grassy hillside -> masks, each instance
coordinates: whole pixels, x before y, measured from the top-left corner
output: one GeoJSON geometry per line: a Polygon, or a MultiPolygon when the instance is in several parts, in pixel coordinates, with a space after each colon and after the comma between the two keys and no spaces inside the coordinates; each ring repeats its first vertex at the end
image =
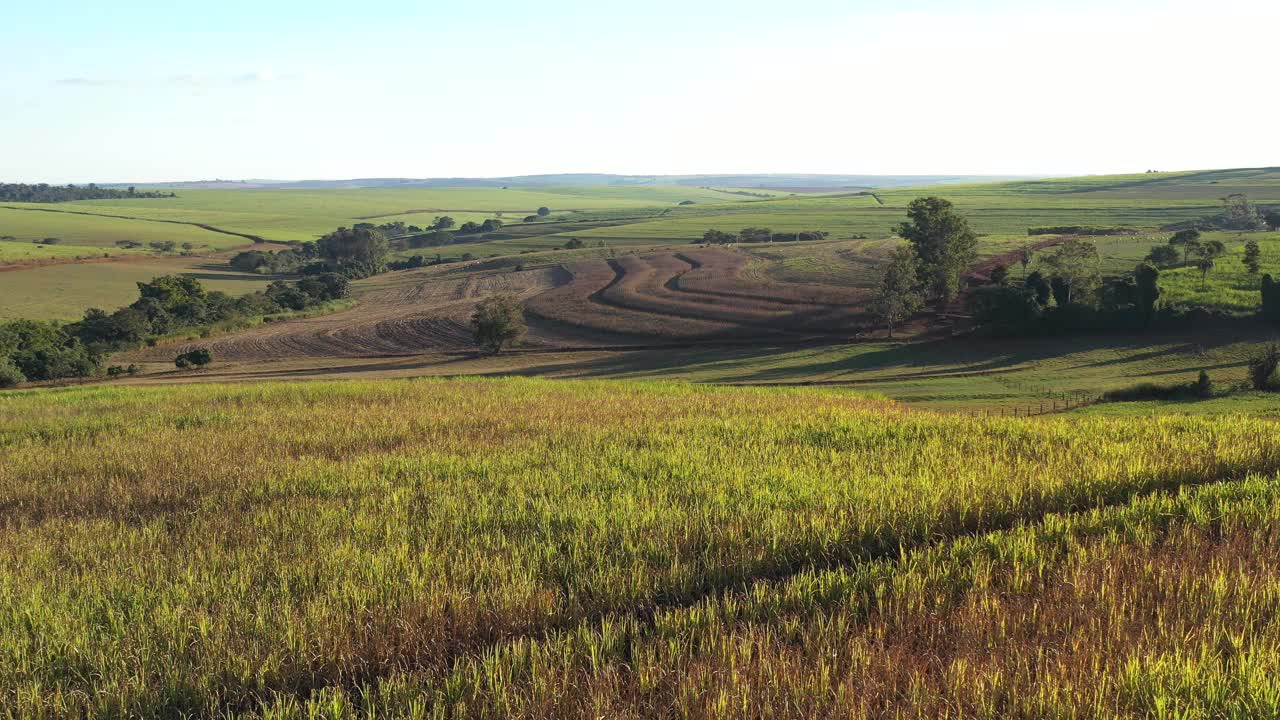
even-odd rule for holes
{"type": "Polygon", "coordinates": [[[147,244],[154,242],[172,241],[179,246],[188,243],[197,248],[218,249],[245,245],[251,242],[244,238],[218,233],[187,225],[75,214],[61,211],[72,209],[72,203],[29,205],[8,203],[0,205],[0,237],[11,236],[21,243],[52,237],[59,238],[63,247],[76,246],[100,254],[104,250],[116,250],[115,242],[124,240],[147,244]]]}
{"type": "Polygon", "coordinates": [[[150,218],[190,220],[263,237],[275,241],[309,241],[336,228],[367,220],[381,222],[396,218],[422,225],[437,215],[451,215],[460,221],[502,215],[505,220],[515,222],[544,206],[561,213],[676,205],[683,200],[724,203],[743,198],[715,191],[692,188],[605,188],[524,189],[480,188],[309,190],[183,190],[177,198],[129,201],[87,201],[60,205],[81,210],[150,218]]]}
{"type": "MultiPolygon", "coordinates": [[[[709,229],[733,231],[752,226],[783,232],[820,229],[831,234],[829,242],[745,247],[757,260],[749,270],[759,280],[830,285],[865,292],[890,244],[893,226],[904,219],[906,205],[917,196],[936,194],[954,201],[983,235],[979,254],[990,258],[1027,244],[1029,226],[1125,226],[1137,230],[1136,236],[1096,237],[1106,273],[1126,273],[1154,246],[1168,239],[1159,227],[1216,213],[1223,195],[1243,191],[1260,204],[1280,204],[1280,169],[1147,174],[938,186],[813,195],[703,187],[613,186],[517,188],[382,188],[311,190],[228,190],[182,189],[178,198],[75,202],[40,207],[51,212],[0,209],[0,235],[16,235],[17,242],[0,242],[0,261],[73,261],[117,252],[116,240],[188,242],[198,248],[226,248],[246,243],[247,239],[165,221],[192,223],[278,240],[310,240],[343,224],[395,221],[426,226],[436,215],[452,215],[459,223],[501,216],[508,227],[466,243],[401,252],[456,259],[505,257],[505,266],[558,264],[586,255],[608,257],[620,253],[689,247],[709,229]],[[603,246],[573,255],[559,249],[572,240],[603,246]],[[549,220],[526,224],[520,221],[543,205],[553,210],[549,220]],[[30,238],[61,237],[60,246],[34,246],[30,238]],[[129,216],[137,219],[75,215],[73,211],[129,216]]],[[[100,263],[71,270],[41,270],[39,276],[9,278],[24,294],[0,297],[0,317],[72,318],[84,311],[81,300],[105,306],[121,294],[118,278],[129,272],[100,263]],[[39,277],[58,278],[43,284],[39,277]]],[[[1233,233],[1217,233],[1232,251],[1203,282],[1195,270],[1173,270],[1163,276],[1164,301],[1246,313],[1257,306],[1258,277],[1244,273],[1238,261],[1243,237],[1233,233]]],[[[1260,235],[1265,271],[1280,271],[1277,235],[1260,235]]],[[[224,289],[249,286],[217,273],[208,276],[224,289]]]]}
{"type": "Polygon", "coordinates": [[[866,717],[944,707],[954,716],[1138,716],[1275,710],[1280,584],[1274,565],[1280,443],[1268,421],[1243,418],[1000,420],[912,413],[887,401],[835,391],[708,388],[667,384],[475,380],[75,389],[0,393],[0,616],[0,704],[16,716],[405,717],[866,717]]]}

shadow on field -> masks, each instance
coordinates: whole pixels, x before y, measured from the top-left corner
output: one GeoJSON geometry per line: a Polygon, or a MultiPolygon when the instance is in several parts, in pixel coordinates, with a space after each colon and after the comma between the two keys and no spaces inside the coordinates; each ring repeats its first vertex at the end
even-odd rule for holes
{"type": "Polygon", "coordinates": [[[612,377],[650,377],[713,382],[796,384],[841,384],[1032,372],[1043,363],[1061,360],[1044,378],[1080,370],[1082,376],[1121,380],[1128,377],[1181,374],[1193,369],[1222,370],[1237,367],[1243,362],[1222,353],[1231,345],[1264,340],[1256,328],[1232,328],[1198,333],[1019,339],[951,339],[895,345],[873,344],[828,345],[803,348],[783,345],[623,351],[603,357],[564,360],[486,373],[492,375],[550,375],[587,378],[612,377]]]}

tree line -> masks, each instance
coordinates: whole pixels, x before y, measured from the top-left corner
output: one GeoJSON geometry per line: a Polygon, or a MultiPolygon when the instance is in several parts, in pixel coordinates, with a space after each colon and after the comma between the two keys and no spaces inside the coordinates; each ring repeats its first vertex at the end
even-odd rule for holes
{"type": "Polygon", "coordinates": [[[68,324],[23,320],[0,324],[0,388],[28,380],[38,381],[89,376],[100,373],[104,360],[113,352],[154,342],[160,337],[174,333],[198,331],[205,335],[217,326],[233,326],[254,317],[312,308],[349,295],[347,279],[335,273],[327,273],[291,282],[275,281],[262,291],[234,297],[219,291],[208,291],[194,278],[170,275],[138,283],[139,297],[132,304],[109,313],[99,308],[88,309],[80,321],[68,324]]]}
{"type": "Polygon", "coordinates": [[[282,251],[247,250],[234,255],[228,262],[231,267],[242,272],[278,275],[312,275],[335,273],[349,279],[365,278],[391,270],[419,267],[444,261],[438,257],[433,263],[420,256],[397,262],[389,261],[392,250],[408,250],[470,242],[469,235],[497,231],[504,223],[496,218],[487,219],[481,223],[465,222],[459,227],[449,215],[437,218],[426,228],[395,222],[381,224],[359,223],[350,228],[341,227],[313,242],[302,242],[282,251]]]}
{"type": "Polygon", "coordinates": [[[371,276],[386,271],[390,245],[383,231],[368,223],[351,228],[341,227],[316,241],[299,243],[285,250],[277,251],[248,250],[237,254],[229,260],[229,266],[241,271],[268,274],[295,274],[307,276],[335,274],[346,279],[357,279],[371,276]]]}
{"type": "Polygon", "coordinates": [[[699,242],[706,244],[717,245],[743,243],[781,242],[812,241],[828,238],[829,232],[816,230],[793,232],[776,232],[768,228],[751,228],[744,229],[737,233],[726,232],[716,229],[707,230],[699,242]]]}
{"type": "Polygon", "coordinates": [[[100,187],[93,183],[81,186],[73,185],[24,184],[18,183],[0,183],[0,201],[36,203],[53,203],[83,200],[156,198],[171,198],[177,196],[172,192],[140,191],[131,186],[124,190],[100,187]]]}
{"type": "MultiPolygon", "coordinates": [[[[1205,238],[1197,227],[1184,227],[1173,233],[1165,244],[1156,246],[1131,273],[1103,282],[1096,244],[1082,238],[1071,238],[1040,257],[1037,270],[1029,272],[1034,255],[1030,246],[1016,254],[1026,276],[1022,285],[1011,285],[1007,266],[999,265],[991,269],[987,285],[971,288],[965,298],[966,309],[976,322],[1007,333],[1033,333],[1133,329],[1162,324],[1207,320],[1208,310],[1160,307],[1160,270],[1178,264],[1199,269],[1203,284],[1227,249],[1221,241],[1205,238]]],[[[882,268],[869,306],[872,314],[892,335],[896,327],[930,303],[941,309],[960,295],[964,271],[976,260],[977,236],[963,216],[946,199],[921,197],[908,205],[907,220],[894,229],[908,243],[892,251],[882,268]]],[[[1214,218],[1213,226],[1257,230],[1280,226],[1280,213],[1264,213],[1240,194],[1223,198],[1224,210],[1214,218]]],[[[1262,315],[1280,320],[1280,282],[1263,278],[1262,315]]],[[[1251,238],[1246,244],[1242,261],[1251,275],[1261,272],[1261,246],[1251,238]]],[[[1029,234],[1036,235],[1040,229],[1031,228],[1029,234]]]]}
{"type": "Polygon", "coordinates": [[[1191,229],[1200,230],[1222,230],[1252,232],[1269,229],[1280,230],[1280,208],[1272,207],[1266,208],[1256,205],[1244,194],[1234,193],[1221,198],[1222,210],[1217,214],[1190,221],[1164,226],[1161,230],[1172,231],[1191,229]]]}

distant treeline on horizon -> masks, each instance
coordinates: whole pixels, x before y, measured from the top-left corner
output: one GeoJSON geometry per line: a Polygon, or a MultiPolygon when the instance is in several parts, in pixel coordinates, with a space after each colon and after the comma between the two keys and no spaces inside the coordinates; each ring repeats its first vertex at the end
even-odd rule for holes
{"type": "Polygon", "coordinates": [[[28,184],[0,183],[0,201],[39,203],[51,203],[81,200],[150,198],[177,197],[173,192],[147,191],[139,191],[133,186],[123,189],[104,188],[92,183],[83,186],[69,185],[28,184]]]}

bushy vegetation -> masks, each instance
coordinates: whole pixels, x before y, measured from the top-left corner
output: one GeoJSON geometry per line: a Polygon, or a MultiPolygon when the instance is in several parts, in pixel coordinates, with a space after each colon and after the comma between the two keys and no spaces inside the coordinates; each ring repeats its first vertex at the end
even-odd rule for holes
{"type": "Polygon", "coordinates": [[[1186,229],[1209,230],[1260,231],[1268,228],[1268,216],[1271,211],[1265,210],[1254,203],[1243,193],[1233,193],[1221,199],[1221,209],[1219,213],[1191,221],[1168,225],[1165,229],[1182,230],[1186,229]]]}
{"type": "Polygon", "coordinates": [[[13,202],[48,203],[76,201],[80,200],[166,198],[177,197],[173,192],[138,191],[133,187],[123,190],[100,187],[93,183],[81,186],[71,185],[60,186],[43,184],[0,183],[0,201],[13,202]]]}
{"type": "Polygon", "coordinates": [[[527,331],[523,305],[517,297],[509,294],[499,294],[484,299],[476,307],[471,318],[475,343],[483,351],[495,354],[519,341],[527,331]]]}
{"type": "Polygon", "coordinates": [[[200,369],[206,367],[212,362],[213,358],[211,351],[207,348],[199,347],[181,353],[176,356],[174,363],[178,369],[186,369],[191,368],[200,369]]]}
{"type": "Polygon", "coordinates": [[[138,284],[139,297],[134,303],[110,313],[96,308],[88,310],[80,321],[70,324],[18,320],[0,326],[0,384],[12,385],[23,380],[39,381],[90,376],[98,373],[104,360],[110,353],[175,333],[205,330],[283,311],[299,311],[319,306],[348,296],[347,280],[340,275],[329,273],[302,279],[295,283],[275,281],[264,291],[235,297],[216,291],[207,291],[197,279],[181,276],[163,276],[138,284]]]}
{"type": "Polygon", "coordinates": [[[1248,377],[1251,385],[1255,390],[1268,391],[1279,389],[1276,374],[1280,366],[1280,345],[1272,343],[1251,357],[1248,363],[1248,377]]]}
{"type": "Polygon", "coordinates": [[[67,332],[66,328],[55,323],[22,320],[0,324],[0,384],[10,386],[26,380],[39,381],[95,374],[101,362],[101,354],[87,347],[75,334],[67,332]]]}
{"type": "Polygon", "coordinates": [[[278,252],[255,250],[244,251],[232,257],[229,264],[240,271],[273,274],[296,274],[315,275],[331,273],[351,279],[363,278],[387,271],[390,244],[385,233],[388,227],[395,229],[393,225],[376,226],[365,222],[351,228],[341,227],[314,242],[298,243],[292,247],[278,252]]]}
{"type": "Polygon", "coordinates": [[[907,412],[885,401],[811,389],[773,390],[653,384],[470,380],[82,388],[0,398],[0,580],[0,705],[16,717],[841,717],[1267,717],[1278,689],[1280,578],[1275,563],[1280,512],[1280,439],[1267,419],[1221,418],[1001,420],[907,412]]]}

